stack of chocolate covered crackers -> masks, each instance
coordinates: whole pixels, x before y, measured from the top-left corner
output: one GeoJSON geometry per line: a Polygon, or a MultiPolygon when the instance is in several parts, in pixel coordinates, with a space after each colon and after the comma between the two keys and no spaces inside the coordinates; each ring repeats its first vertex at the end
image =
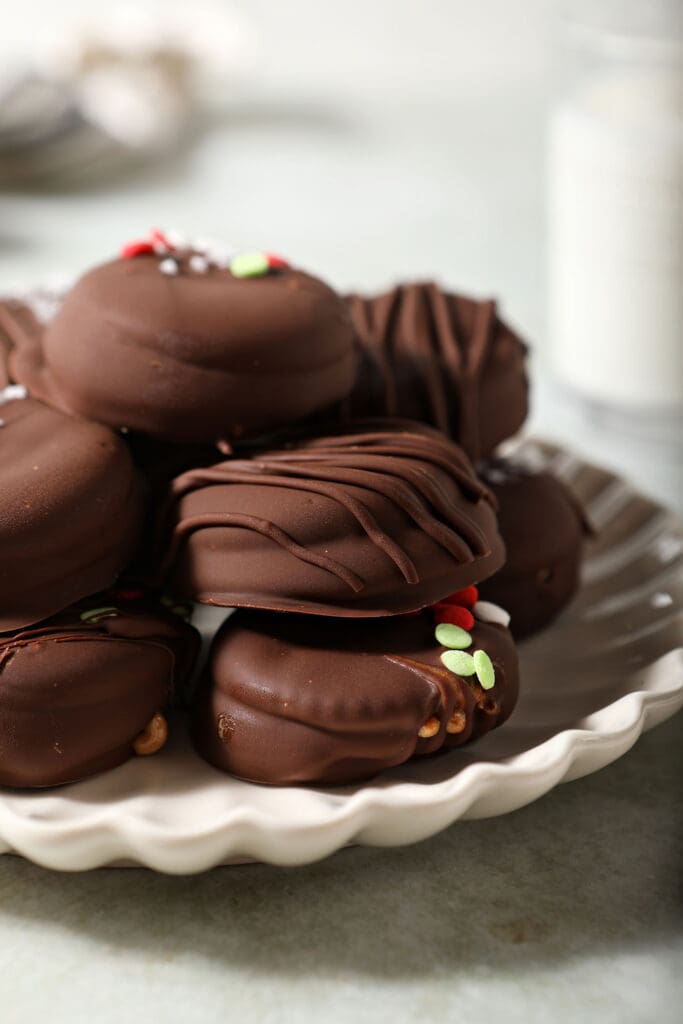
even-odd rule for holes
{"type": "Polygon", "coordinates": [[[430,283],[404,285],[378,297],[340,296],[323,282],[270,253],[231,253],[157,231],[123,247],[119,258],[90,271],[54,304],[42,298],[6,299],[0,310],[0,786],[43,787],[74,781],[162,749],[169,733],[168,707],[181,707],[170,728],[189,728],[197,752],[217,768],[245,779],[270,784],[347,784],[370,778],[383,769],[470,742],[507,720],[518,697],[518,663],[514,640],[548,623],[575,591],[584,526],[580,510],[558,480],[496,456],[496,448],[519,429],[527,415],[526,347],[498,318],[494,304],[455,296],[430,283]],[[194,602],[236,610],[217,631],[198,684],[190,686],[200,637],[189,622],[194,602]]]}

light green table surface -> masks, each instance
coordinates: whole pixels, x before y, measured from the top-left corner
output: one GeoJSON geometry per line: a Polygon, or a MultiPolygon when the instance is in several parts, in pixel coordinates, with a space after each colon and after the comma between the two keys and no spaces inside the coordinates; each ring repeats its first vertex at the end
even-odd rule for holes
{"type": "Polygon", "coordinates": [[[395,850],[352,849],[311,867],[285,870],[262,866],[230,867],[188,879],[157,876],[140,870],[110,869],[79,875],[55,875],[12,857],[0,857],[0,1000],[2,1024],[48,1021],[117,1024],[124,1020],[194,1024],[230,1021],[287,1022],[468,1022],[628,1024],[679,1022],[683,998],[683,930],[681,926],[683,715],[646,735],[621,761],[593,776],[560,787],[535,804],[502,818],[456,824],[443,834],[417,846],[395,850]]]}

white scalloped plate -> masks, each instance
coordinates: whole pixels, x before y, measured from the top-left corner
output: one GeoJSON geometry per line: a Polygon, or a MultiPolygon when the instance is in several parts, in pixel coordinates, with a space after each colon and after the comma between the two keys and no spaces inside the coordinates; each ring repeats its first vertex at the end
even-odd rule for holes
{"type": "Polygon", "coordinates": [[[558,623],[521,647],[522,695],[514,715],[503,728],[470,747],[430,760],[416,761],[384,773],[370,784],[342,789],[270,788],[241,782],[214,771],[192,752],[180,728],[168,748],[155,758],[135,760],[103,776],[56,790],[30,793],[0,789],[0,852],[13,852],[56,870],[80,870],[121,863],[138,864],[169,873],[193,873],[226,863],[253,860],[292,865],[320,859],[351,843],[385,846],[408,844],[428,837],[460,818],[479,818],[507,813],[540,797],[558,784],[596,771],[624,754],[642,734],[683,707],[683,527],[677,519],[606,471],[588,465],[566,451],[528,441],[522,446],[526,457],[547,465],[573,487],[600,533],[588,548],[580,593],[558,623]]]}

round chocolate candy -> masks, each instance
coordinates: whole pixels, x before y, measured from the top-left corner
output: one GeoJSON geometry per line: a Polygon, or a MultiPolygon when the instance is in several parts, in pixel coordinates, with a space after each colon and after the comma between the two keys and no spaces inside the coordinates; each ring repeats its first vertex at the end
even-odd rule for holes
{"type": "Polygon", "coordinates": [[[526,419],[528,408],[528,382],[525,367],[526,346],[499,317],[494,301],[479,301],[445,291],[433,282],[403,283],[386,293],[370,297],[352,294],[347,299],[357,334],[360,366],[352,393],[339,409],[342,419],[349,416],[387,415],[407,417],[435,426],[458,442],[474,461],[491,452],[502,441],[515,433],[526,419]]]}
{"type": "Polygon", "coordinates": [[[504,549],[498,534],[493,503],[461,449],[436,431],[413,424],[395,425],[380,421],[357,424],[353,432],[300,441],[279,449],[264,450],[184,473],[175,479],[166,518],[167,548],[162,559],[162,576],[177,594],[209,604],[250,607],[338,616],[379,616],[417,610],[494,572],[503,563],[504,549]]]}
{"type": "MultiPolygon", "coordinates": [[[[143,523],[141,483],[125,445],[110,429],[59,413],[31,399],[5,401],[0,407],[0,479],[3,483],[0,504],[0,632],[16,629],[40,620],[87,595],[110,585],[134,551],[143,523]]],[[[14,393],[12,386],[1,394],[14,393]]]]}
{"type": "Polygon", "coordinates": [[[507,552],[505,566],[480,585],[481,598],[501,604],[511,615],[510,627],[516,639],[528,636],[550,623],[568,603],[578,588],[583,543],[590,529],[576,500],[564,484],[550,473],[534,471],[509,460],[496,459],[478,465],[478,471],[496,496],[499,505],[498,522],[507,552]]]}
{"type": "Polygon", "coordinates": [[[172,441],[204,442],[253,435],[291,423],[343,398],[352,387],[356,365],[353,328],[344,301],[321,280],[280,263],[259,276],[240,276],[204,258],[200,270],[197,259],[201,254],[189,250],[177,253],[146,252],[100,265],[86,274],[69,290],[56,314],[41,331],[27,330],[21,319],[5,309],[5,327],[14,334],[13,372],[33,395],[58,408],[118,428],[127,428],[172,441]]]}
{"type": "Polygon", "coordinates": [[[436,638],[433,615],[427,610],[412,616],[344,621],[311,617],[240,611],[225,622],[215,639],[194,706],[191,732],[198,752],[215,767],[247,780],[270,784],[347,784],[370,778],[381,770],[476,739],[505,721],[515,706],[518,688],[517,654],[509,631],[500,625],[476,620],[470,633],[470,654],[445,648],[436,638]],[[461,676],[447,667],[450,654],[460,654],[486,665],[481,680],[474,669],[461,676]]]}
{"type": "Polygon", "coordinates": [[[122,598],[107,592],[81,603],[40,624],[0,637],[0,785],[18,787],[47,787],[78,780],[117,766],[136,754],[154,754],[165,743],[167,728],[163,712],[177,686],[181,686],[194,665],[200,639],[193,627],[149,600],[122,598]]]}

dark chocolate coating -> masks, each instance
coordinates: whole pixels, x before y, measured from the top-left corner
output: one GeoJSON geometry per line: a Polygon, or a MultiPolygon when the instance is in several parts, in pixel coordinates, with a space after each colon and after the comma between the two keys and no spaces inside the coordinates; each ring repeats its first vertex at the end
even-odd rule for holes
{"type": "Polygon", "coordinates": [[[483,690],[475,676],[463,678],[447,670],[439,659],[444,650],[435,639],[433,617],[427,610],[414,616],[346,621],[240,611],[227,621],[216,636],[196,702],[192,727],[193,739],[200,754],[217,768],[249,780],[269,784],[344,784],[364,780],[415,755],[423,756],[470,741],[504,722],[516,704],[518,685],[517,657],[512,638],[504,627],[477,621],[471,633],[474,649],[485,649],[494,664],[496,679],[493,689],[483,690]],[[417,733],[434,715],[438,720],[438,731],[423,739],[417,733]]]}
{"type": "Polygon", "coordinates": [[[176,594],[210,604],[261,608],[337,616],[379,616],[417,610],[497,570],[505,558],[491,498],[460,449],[438,432],[410,424],[390,430],[382,420],[357,426],[356,432],[298,442],[280,450],[262,451],[183,474],[174,481],[167,517],[168,546],[162,561],[162,575],[176,594]]]}
{"type": "Polygon", "coordinates": [[[71,608],[38,625],[0,637],[0,785],[18,787],[47,787],[75,781],[115,767],[133,756],[133,743],[155,714],[169,704],[175,686],[180,686],[192,668],[200,644],[197,632],[182,620],[148,601],[124,602],[105,593],[71,608]],[[99,607],[118,609],[114,616],[84,621],[80,614],[99,607]]]}
{"type": "Polygon", "coordinates": [[[16,382],[10,366],[11,354],[17,339],[21,339],[27,346],[39,345],[45,328],[45,322],[37,317],[37,309],[49,319],[60,304],[62,295],[42,289],[38,289],[20,298],[8,297],[0,299],[0,388],[16,382]]]}
{"type": "Polygon", "coordinates": [[[507,554],[505,566],[479,586],[481,598],[502,605],[511,615],[510,629],[517,640],[526,637],[549,624],[569,602],[578,588],[583,543],[589,527],[575,498],[562,482],[548,472],[535,472],[508,460],[496,460],[478,465],[478,471],[496,496],[499,504],[499,528],[505,543],[507,554]]]}
{"type": "MultiPolygon", "coordinates": [[[[16,378],[35,396],[60,409],[119,428],[123,427],[172,441],[211,442],[222,438],[248,436],[286,425],[346,396],[353,383],[356,365],[352,324],[343,300],[319,279],[292,269],[281,269],[256,278],[236,278],[227,270],[211,266],[205,274],[191,270],[187,256],[178,259],[180,273],[170,276],[160,272],[160,257],[147,255],[111,261],[90,271],[74,285],[40,337],[16,324],[12,365],[16,378]]],[[[13,326],[6,310],[7,328],[13,326]]]]}
{"type": "Polygon", "coordinates": [[[444,291],[434,282],[401,284],[385,294],[369,297],[350,295],[347,300],[359,341],[360,366],[353,392],[340,408],[342,417],[387,415],[411,418],[437,427],[462,446],[473,461],[492,452],[497,445],[520,429],[528,413],[528,383],[525,367],[526,345],[498,318],[494,301],[479,301],[444,291]]]}
{"type": "Polygon", "coordinates": [[[128,434],[123,436],[134,462],[144,479],[149,490],[158,502],[162,500],[173,479],[184,472],[200,466],[208,466],[225,457],[215,445],[166,442],[140,434],[128,434]]]}
{"type": "Polygon", "coordinates": [[[19,339],[27,346],[40,345],[45,328],[45,324],[51,320],[63,300],[65,288],[51,286],[42,286],[23,293],[21,297],[7,296],[0,298],[0,389],[11,383],[16,383],[10,368],[10,356],[15,344],[15,339],[19,339]]]}
{"type": "Polygon", "coordinates": [[[143,505],[140,482],[127,449],[118,437],[105,427],[66,416],[31,399],[12,401],[0,407],[0,480],[3,484],[0,505],[0,632],[14,630],[46,618],[83,597],[110,585],[133,553],[142,527],[143,505]]]}

